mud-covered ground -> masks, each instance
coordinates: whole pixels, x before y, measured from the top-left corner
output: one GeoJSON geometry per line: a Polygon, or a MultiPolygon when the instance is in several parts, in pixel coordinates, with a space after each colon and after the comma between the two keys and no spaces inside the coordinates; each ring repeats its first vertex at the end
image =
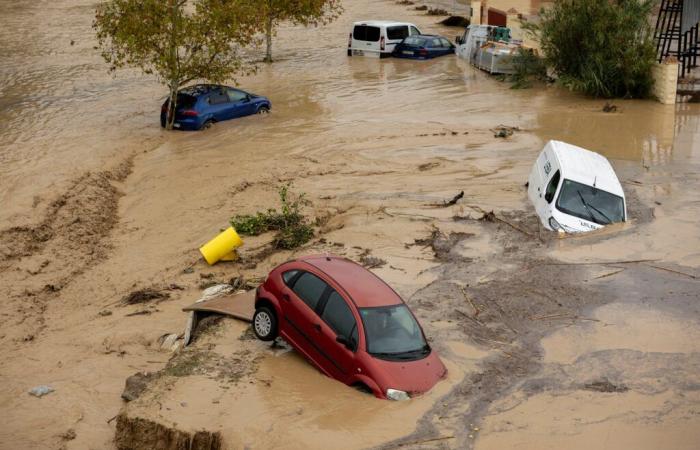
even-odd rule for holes
{"type": "MultiPolygon", "coordinates": [[[[165,133],[158,128],[157,114],[164,90],[133,71],[110,77],[92,47],[90,0],[6,5],[1,17],[0,174],[0,344],[0,448],[114,448],[118,423],[151,432],[217,432],[230,448],[408,447],[413,448],[695,448],[700,440],[699,375],[700,182],[700,109],[691,105],[665,106],[651,102],[617,101],[618,112],[602,113],[603,102],[583,99],[551,86],[516,92],[453,57],[424,62],[348,58],[343,50],[351,21],[371,17],[405,19],[451,37],[456,31],[433,25],[438,19],[393,2],[345,1],[346,12],[336,24],[314,30],[283,26],[275,43],[280,60],[239,84],[273,99],[273,114],[218,124],[205,133],[165,133]],[[160,337],[183,330],[187,316],[180,309],[198,298],[203,287],[239,276],[255,280],[291,256],[328,251],[366,262],[408,301],[449,369],[449,377],[424,396],[402,404],[377,400],[322,376],[290,349],[253,340],[246,325],[231,319],[212,324],[190,348],[176,355],[160,349],[160,337]],[[632,221],[589,235],[561,239],[540,229],[529,207],[523,185],[535,156],[547,139],[562,139],[608,155],[625,187],[632,221]],[[289,181],[313,203],[304,212],[320,219],[314,240],[297,251],[266,252],[269,235],[246,239],[241,262],[206,266],[196,249],[226,225],[230,216],[275,206],[278,186],[289,181]],[[126,405],[120,397],[127,377],[137,372],[157,373],[142,396],[126,405]],[[56,391],[39,399],[26,394],[29,388],[49,383],[56,391]],[[501,124],[520,128],[511,138],[495,138],[493,129],[501,124]],[[462,190],[466,195],[453,206],[438,207],[462,190]]],[[[136,443],[123,433],[116,442],[127,447],[136,443]]]]}

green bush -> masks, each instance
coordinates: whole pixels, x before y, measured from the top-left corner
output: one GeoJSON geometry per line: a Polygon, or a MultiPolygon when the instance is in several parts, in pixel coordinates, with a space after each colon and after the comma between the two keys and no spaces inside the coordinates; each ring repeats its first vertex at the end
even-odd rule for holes
{"type": "Polygon", "coordinates": [[[313,228],[302,213],[301,208],[309,203],[304,193],[294,196],[289,190],[291,184],[281,185],[278,191],[281,205],[281,211],[271,208],[264,212],[258,212],[254,215],[237,215],[231,218],[231,224],[238,233],[245,235],[258,235],[270,231],[278,231],[273,242],[274,247],[281,249],[291,249],[299,247],[310,240],[314,235],[313,228]]]}
{"type": "Polygon", "coordinates": [[[653,86],[652,69],[655,59],[655,49],[652,30],[649,20],[651,12],[656,0],[557,0],[552,7],[541,12],[541,23],[526,25],[534,33],[540,44],[547,66],[552,69],[561,83],[573,90],[597,97],[621,97],[642,98],[649,97],[653,86]]]}
{"type": "Polygon", "coordinates": [[[533,82],[540,81],[548,81],[545,61],[532,50],[523,48],[519,48],[517,53],[513,58],[513,64],[516,72],[510,76],[508,80],[512,82],[511,88],[516,89],[522,89],[531,87],[533,82]]]}

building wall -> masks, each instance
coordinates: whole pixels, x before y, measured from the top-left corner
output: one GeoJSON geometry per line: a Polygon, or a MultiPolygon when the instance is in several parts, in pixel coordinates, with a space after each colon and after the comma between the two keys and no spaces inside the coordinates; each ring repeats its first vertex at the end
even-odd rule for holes
{"type": "Polygon", "coordinates": [[[654,96],[663,104],[675,104],[679,65],[676,60],[667,60],[654,66],[653,70],[654,82],[654,96]]]}

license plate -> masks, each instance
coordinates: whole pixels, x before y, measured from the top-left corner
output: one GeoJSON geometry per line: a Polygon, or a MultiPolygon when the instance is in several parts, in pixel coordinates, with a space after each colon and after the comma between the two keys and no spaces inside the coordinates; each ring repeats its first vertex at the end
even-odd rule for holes
{"type": "Polygon", "coordinates": [[[358,56],[364,56],[364,51],[362,50],[353,50],[352,53],[353,55],[358,56]]]}
{"type": "Polygon", "coordinates": [[[407,55],[414,55],[414,52],[412,51],[402,51],[402,54],[407,55]]]}
{"type": "Polygon", "coordinates": [[[181,124],[177,123],[173,123],[173,127],[176,128],[180,128],[181,124]]]}

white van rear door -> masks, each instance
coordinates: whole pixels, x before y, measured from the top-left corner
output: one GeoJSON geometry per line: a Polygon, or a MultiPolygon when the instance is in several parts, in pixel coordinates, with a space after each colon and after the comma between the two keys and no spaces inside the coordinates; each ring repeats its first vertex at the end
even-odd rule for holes
{"type": "Polygon", "coordinates": [[[379,44],[381,31],[379,27],[361,24],[354,26],[353,30],[352,49],[353,55],[357,55],[360,56],[365,54],[365,52],[374,53],[378,53],[380,50],[379,44]]]}

